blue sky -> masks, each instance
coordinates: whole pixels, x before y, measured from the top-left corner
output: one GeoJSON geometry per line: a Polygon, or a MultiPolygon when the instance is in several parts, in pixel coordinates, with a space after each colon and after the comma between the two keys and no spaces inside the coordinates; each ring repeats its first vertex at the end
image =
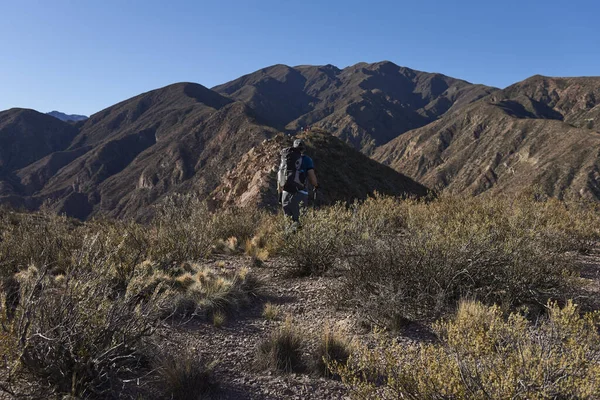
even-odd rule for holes
{"type": "Polygon", "coordinates": [[[363,61],[371,62],[387,60],[415,69],[440,73],[478,83],[504,87],[535,74],[554,76],[600,75],[600,3],[596,0],[500,0],[359,1],[351,0],[274,0],[184,1],[90,0],[18,1],[0,0],[0,110],[16,107],[32,108],[44,112],[54,110],[88,115],[140,93],[180,81],[192,81],[211,87],[272,64],[333,64],[341,68],[363,61]]]}

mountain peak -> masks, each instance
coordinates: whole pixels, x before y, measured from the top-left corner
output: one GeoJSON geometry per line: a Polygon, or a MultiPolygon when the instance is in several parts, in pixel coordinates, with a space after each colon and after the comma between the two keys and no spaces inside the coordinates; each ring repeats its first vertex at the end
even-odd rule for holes
{"type": "Polygon", "coordinates": [[[82,115],[72,114],[68,114],[60,112],[55,110],[55,111],[48,112],[47,114],[61,120],[65,122],[74,121],[74,122],[87,120],[86,119],[89,117],[82,115]]]}

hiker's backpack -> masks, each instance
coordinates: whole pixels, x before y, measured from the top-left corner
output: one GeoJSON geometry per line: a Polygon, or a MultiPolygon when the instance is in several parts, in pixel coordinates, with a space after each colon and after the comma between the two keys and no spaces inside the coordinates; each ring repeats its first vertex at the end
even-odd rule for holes
{"type": "Polygon", "coordinates": [[[284,148],[281,152],[281,161],[278,174],[279,185],[288,193],[295,193],[299,190],[305,189],[305,185],[306,175],[301,171],[302,161],[302,155],[299,149],[289,147],[291,148],[284,148]]]}

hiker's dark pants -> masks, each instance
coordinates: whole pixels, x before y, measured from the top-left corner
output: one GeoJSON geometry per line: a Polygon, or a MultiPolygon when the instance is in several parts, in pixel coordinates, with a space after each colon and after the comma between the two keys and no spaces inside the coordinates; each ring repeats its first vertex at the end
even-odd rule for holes
{"type": "Polygon", "coordinates": [[[282,203],[284,214],[291,217],[294,222],[298,222],[300,214],[300,209],[301,205],[306,206],[308,199],[308,194],[300,193],[302,192],[290,193],[283,190],[282,197],[282,203]]]}

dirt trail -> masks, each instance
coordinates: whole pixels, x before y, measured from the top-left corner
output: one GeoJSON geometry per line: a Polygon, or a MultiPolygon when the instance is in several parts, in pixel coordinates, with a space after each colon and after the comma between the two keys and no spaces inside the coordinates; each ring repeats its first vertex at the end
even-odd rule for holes
{"type": "MultiPolygon", "coordinates": [[[[287,316],[293,316],[294,325],[301,330],[308,343],[307,349],[311,346],[326,321],[342,321],[351,319],[349,313],[337,312],[328,305],[325,290],[326,280],[335,278],[287,278],[279,260],[266,262],[262,267],[253,267],[252,271],[261,277],[266,284],[264,297],[251,306],[228,318],[225,324],[218,328],[204,322],[190,323],[176,329],[171,339],[179,345],[184,345],[199,353],[207,361],[216,360],[215,377],[221,388],[215,397],[221,399],[342,399],[347,398],[347,392],[344,386],[338,381],[318,377],[310,374],[278,374],[266,371],[258,371],[254,366],[256,350],[260,342],[283,324],[287,316]],[[279,317],[272,322],[261,315],[267,301],[277,305],[279,309],[279,317]]],[[[240,268],[252,263],[247,257],[222,257],[210,263],[225,262],[225,268],[240,268]]]]}
{"type": "MultiPolygon", "coordinates": [[[[175,342],[192,348],[208,361],[218,360],[214,375],[221,388],[215,397],[221,399],[249,399],[256,400],[285,399],[349,399],[349,393],[340,382],[307,374],[295,374],[283,375],[254,369],[255,352],[259,343],[284,323],[286,316],[293,316],[294,325],[301,329],[310,346],[314,344],[325,323],[339,327],[350,337],[369,337],[368,332],[356,324],[357,318],[352,312],[335,310],[328,297],[326,287],[336,277],[324,277],[290,278],[281,260],[270,260],[260,267],[253,267],[252,271],[268,284],[265,288],[266,297],[229,318],[224,325],[218,328],[204,322],[188,324],[170,333],[175,342]],[[264,304],[267,300],[279,306],[279,317],[274,321],[267,320],[262,315],[264,304]]],[[[588,286],[584,296],[591,300],[590,304],[596,309],[600,309],[600,248],[594,254],[577,256],[582,266],[582,278],[588,286]]],[[[225,262],[225,268],[239,268],[252,264],[248,258],[239,256],[224,256],[209,263],[225,262]]],[[[402,339],[409,342],[426,336],[425,328],[415,324],[404,331],[402,339]]]]}

